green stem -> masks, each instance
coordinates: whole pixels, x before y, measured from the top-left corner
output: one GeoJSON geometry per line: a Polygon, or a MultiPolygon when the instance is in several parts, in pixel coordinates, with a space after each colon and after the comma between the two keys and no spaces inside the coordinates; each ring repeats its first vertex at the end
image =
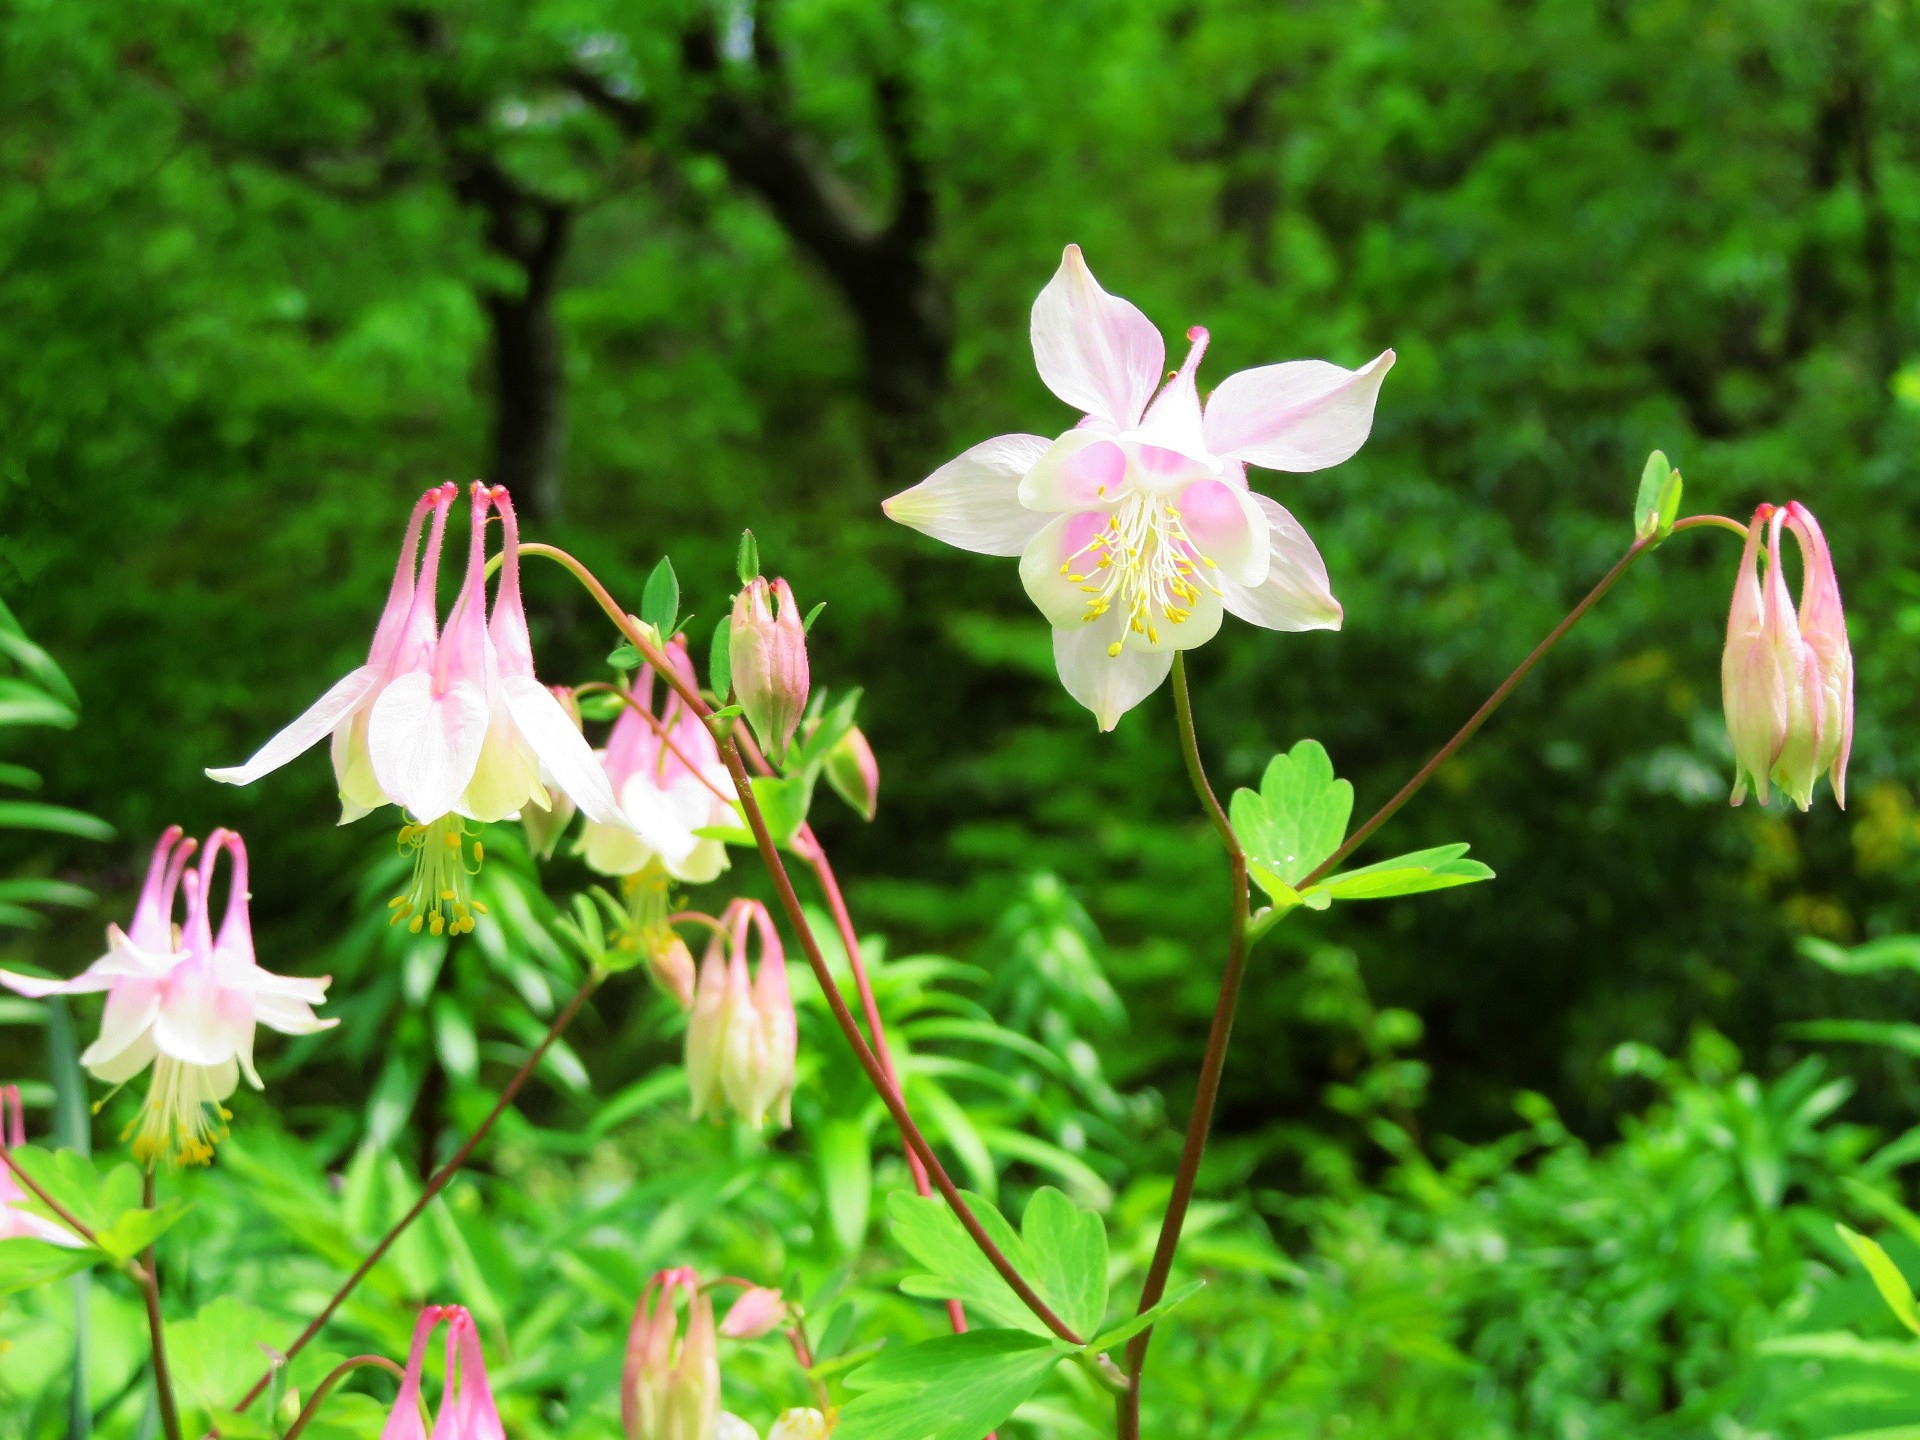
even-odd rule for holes
{"type": "Polygon", "coordinates": [[[280,1440],[296,1440],[318,1412],[334,1388],[355,1370],[365,1368],[381,1368],[404,1382],[405,1372],[402,1367],[387,1358],[368,1354],[354,1357],[341,1363],[317,1384],[311,1397],[280,1440]]]}
{"type": "MultiPolygon", "coordinates": [[[[166,1440],[181,1440],[182,1435],[179,1412],[166,1351],[155,1247],[150,1245],[145,1252],[142,1287],[150,1335],[153,1373],[159,1414],[166,1440]]],[[[153,1170],[145,1171],[143,1190],[143,1209],[155,1209],[156,1185],[153,1170]]]]}
{"type": "MultiPolygon", "coordinates": [[[[1246,855],[1206,775],[1194,726],[1184,655],[1176,652],[1172,674],[1172,691],[1182,755],[1194,790],[1215,829],[1228,858],[1232,891],[1228,956],[1204,1054],[1193,1106],[1168,1205],[1136,1313],[1146,1313],[1163,1298],[1196,1183],[1213,1119],[1244,976],[1250,903],[1246,855]]],[[[1141,1379],[1153,1327],[1148,1327],[1130,1340],[1126,1353],[1127,1391],[1118,1403],[1120,1440],[1139,1440],[1141,1379]]]]}

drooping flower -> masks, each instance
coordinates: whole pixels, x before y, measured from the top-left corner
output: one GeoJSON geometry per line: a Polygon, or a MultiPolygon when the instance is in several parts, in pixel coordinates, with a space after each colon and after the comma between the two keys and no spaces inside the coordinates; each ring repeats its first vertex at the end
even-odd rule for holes
{"type": "Polygon", "coordinates": [[[733,691],[763,749],[776,764],[781,763],[804,714],[811,681],[804,623],[787,581],[756,576],[736,595],[730,622],[729,659],[733,691]]]}
{"type": "MultiPolygon", "coordinates": [[[[0,1162],[0,1241],[17,1238],[33,1238],[64,1248],[84,1248],[84,1242],[63,1225],[24,1208],[31,1197],[6,1164],[0,1162]]],[[[26,1145],[23,1101],[18,1087],[10,1085],[0,1088],[0,1153],[26,1145]]]]}
{"type": "Polygon", "coordinates": [[[686,1062],[694,1119],[719,1112],[723,1102],[752,1127],[759,1128],[772,1112],[782,1129],[790,1126],[797,1048],[797,1026],[779,936],[765,907],[754,901],[736,898],[722,918],[728,937],[714,936],[704,955],[687,1033],[686,1062]],[[747,956],[750,931],[758,931],[762,950],[758,968],[750,982],[747,956]]]}
{"type": "MultiPolygon", "coordinates": [[[[549,796],[549,807],[530,804],[521,810],[521,820],[527,834],[529,848],[542,859],[551,859],[560,840],[578,812],[578,806],[543,767],[541,781],[549,796]]],[[[582,718],[577,699],[572,689],[566,686],[549,687],[576,729],[582,729],[582,718]]]]}
{"type": "Polygon", "coordinates": [[[376,777],[368,747],[368,717],[387,685],[398,675],[417,669],[432,653],[436,638],[435,586],[447,514],[459,487],[448,481],[425,492],[414,505],[389,593],[366,662],[346,675],[242,765],[208,769],[209,777],[228,784],[246,785],[287,764],[331,733],[332,759],[346,823],[387,802],[388,797],[376,777]],[[423,561],[419,555],[421,531],[430,510],[433,518],[423,561]]]}
{"type": "Polygon", "coordinates": [[[152,1063],[154,1072],[145,1105],[126,1133],[136,1158],[148,1163],[206,1164],[225,1130],[225,1101],[243,1073],[254,1088],[263,1088],[252,1057],[259,1023],[288,1034],[314,1033],[339,1023],[315,1017],[312,1007],[323,1002],[329,977],[310,979],[275,975],[258,966],[250,929],[245,843],[233,831],[217,830],[209,837],[197,871],[185,868],[194,845],[175,828],[163,835],[151,865],[130,933],[109,927],[109,952],[81,975],[64,983],[0,972],[0,982],[28,996],[108,991],[100,1036],[80,1058],[95,1077],[113,1085],[125,1083],[152,1063]],[[211,885],[220,854],[230,856],[231,878],[228,901],[217,937],[210,923],[211,885]],[[185,896],[185,921],[176,939],[170,922],[176,888],[185,896]]]}
{"type": "Polygon", "coordinates": [[[428,1440],[428,1432],[421,1418],[423,1370],[427,1344],[440,1323],[447,1324],[445,1376],[441,1401],[433,1417],[432,1440],[504,1440],[504,1429],[492,1394],[475,1322],[464,1306],[425,1306],[417,1322],[400,1389],[381,1434],[381,1440],[428,1440]]]}
{"type": "MultiPolygon", "coordinates": [[[[1850,755],[1854,724],[1853,664],[1838,583],[1829,548],[1815,517],[1799,501],[1788,504],[1786,522],[1799,543],[1803,565],[1803,579],[1797,619],[1802,637],[1812,656],[1818,680],[1818,692],[1809,698],[1809,708],[1815,713],[1818,739],[1811,767],[1813,777],[1826,772],[1838,804],[1845,807],[1845,774],[1850,755]]],[[[1802,789],[1810,797],[1812,783],[1810,777],[1802,789]]]]}
{"type": "Polygon", "coordinates": [[[1763,804],[1776,784],[1803,810],[1809,808],[1818,775],[1826,772],[1841,803],[1853,728],[1852,662],[1831,554],[1815,519],[1798,501],[1785,506],[1760,504],[1749,527],[1730,610],[1726,643],[1722,658],[1723,706],[1737,768],[1731,803],[1741,804],[1750,786],[1763,804]],[[1802,595],[1798,614],[1791,603],[1782,562],[1782,528],[1793,530],[1803,561],[1802,595]],[[1767,547],[1763,563],[1758,553],[1764,527],[1767,547]]]}
{"type": "MultiPolygon", "coordinates": [[[[711,732],[668,685],[656,712],[654,700],[655,676],[651,667],[643,667],[621,713],[616,717],[600,760],[624,818],[620,826],[605,825],[590,815],[577,848],[590,867],[606,875],[633,876],[656,862],[673,878],[694,884],[713,880],[729,865],[723,842],[697,832],[738,822],[734,812],[735,789],[711,732]]],[[[695,674],[684,641],[677,638],[665,648],[670,666],[691,686],[695,674]]]]}
{"type": "Polygon", "coordinates": [[[408,890],[393,900],[393,920],[417,931],[460,934],[475,925],[470,881],[483,855],[466,822],[502,820],[528,805],[552,808],[551,784],[598,822],[618,828],[626,823],[592,751],[559,700],[536,679],[519,579],[517,521],[504,487],[471,486],[471,529],[466,574],[445,626],[436,625],[438,563],[446,516],[458,487],[444,484],[421,498],[369,659],[244,765],[207,773],[228,783],[247,784],[293,759],[331,729],[346,821],[386,802],[408,811],[398,840],[414,867],[408,890]],[[499,587],[489,620],[486,589],[485,523],[497,508],[504,528],[499,587]],[[417,578],[412,559],[427,508],[434,518],[417,578]]]}
{"type": "Polygon", "coordinates": [[[786,1319],[787,1307],[781,1291],[770,1287],[755,1286],[744,1291],[734,1302],[720,1326],[719,1335],[731,1339],[756,1339],[764,1336],[779,1326],[786,1319]]]}
{"type": "Polygon", "coordinates": [[[1345,462],[1368,438],[1380,383],[1396,358],[1390,349],[1356,372],[1317,360],[1268,365],[1229,376],[1202,407],[1195,374],[1210,337],[1202,327],[1189,330],[1189,356],[1162,389],[1166,353],[1160,334],[1135,305],[1104,292],[1073,245],[1033,306],[1031,334],[1039,375],[1056,396],[1085,413],[1078,425],[1051,441],[1037,435],[1006,435],[978,444],[883,506],[890,517],[949,544],[981,553],[1020,556],[1022,583],[1052,626],[1056,664],[1067,691],[1107,730],[1166,679],[1174,651],[1197,647],[1216,633],[1224,611],[1275,630],[1338,629],[1342,616],[1317,550],[1287,509],[1248,488],[1246,465],[1304,473],[1345,462]]]}
{"type": "Polygon", "coordinates": [[[621,1414],[626,1440],[715,1440],[721,1412],[721,1380],[712,1303],[692,1269],[665,1269],[647,1282],[636,1308],[627,1345],[621,1388],[621,1414]],[[687,1327],[681,1332],[676,1298],[685,1298],[687,1327]]]}

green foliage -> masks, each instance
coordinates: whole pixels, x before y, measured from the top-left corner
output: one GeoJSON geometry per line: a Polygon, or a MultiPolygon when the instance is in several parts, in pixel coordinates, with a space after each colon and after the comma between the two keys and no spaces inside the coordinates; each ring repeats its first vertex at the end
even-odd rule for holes
{"type": "Polygon", "coordinates": [[[1683,491],[1682,478],[1661,451],[1655,450],[1649,457],[1643,470],[1634,506],[1635,540],[1658,543],[1668,537],[1677,518],[1683,491]]]}
{"type": "Polygon", "coordinates": [[[849,1384],[862,1391],[844,1410],[836,1433],[850,1440],[969,1440],[1000,1426],[1045,1381],[1063,1357],[1043,1339],[1018,1331],[987,1329],[921,1343],[896,1353],[885,1353],[850,1376],[849,1384]]]}

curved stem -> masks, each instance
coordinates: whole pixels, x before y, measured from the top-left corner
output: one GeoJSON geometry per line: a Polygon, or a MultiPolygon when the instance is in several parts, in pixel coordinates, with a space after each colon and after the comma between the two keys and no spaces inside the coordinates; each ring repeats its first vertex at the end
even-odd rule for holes
{"type": "MultiPolygon", "coordinates": [[[[149,1245],[144,1254],[142,1285],[150,1337],[153,1371],[161,1427],[168,1440],[182,1440],[179,1412],[166,1351],[155,1246],[149,1245]]],[[[155,1209],[155,1175],[149,1168],[143,1180],[143,1209],[155,1209]]]]}
{"type": "MultiPolygon", "coordinates": [[[[844,1000],[821,951],[756,800],[740,751],[730,734],[716,734],[721,754],[733,779],[740,804],[787,917],[797,935],[836,1022],[901,1133],[910,1153],[915,1155],[970,1237],[1022,1302],[1058,1336],[1077,1346],[1083,1342],[1032,1288],[985,1231],[942,1166],[908,1110],[897,1085],[866,1040],[844,1000]]],[[[696,715],[711,726],[713,712],[700,693],[673,669],[664,655],[584,564],[559,547],[537,542],[521,545],[521,554],[546,557],[565,567],[586,588],[619,630],[696,715]]]]}
{"type": "Polygon", "coordinates": [[[1725,529],[1739,536],[1744,541],[1748,533],[1747,526],[1735,519],[1715,514],[1702,514],[1688,517],[1677,521],[1670,529],[1669,534],[1678,533],[1685,530],[1709,526],[1725,529]]]}
{"type": "MultiPolygon", "coordinates": [[[[1586,596],[1546,635],[1443,746],[1389,800],[1349,836],[1343,844],[1301,881],[1297,889],[1304,889],[1322,879],[1396,813],[1432,778],[1439,768],[1470,740],[1527,675],[1607,592],[1650,545],[1647,540],[1637,540],[1586,596]]],[[[1721,517],[1692,517],[1701,520],[1714,520],[1721,517]]]]}
{"type": "MultiPolygon", "coordinates": [[[[604,978],[604,973],[595,968],[556,1017],[543,1037],[505,1086],[491,1111],[466,1141],[431,1177],[417,1201],[387,1232],[284,1353],[283,1361],[289,1361],[322,1330],[337,1310],[398,1239],[463,1166],[511,1104],[549,1050],[604,978]]],[[[243,1412],[270,1385],[274,1371],[270,1369],[233,1408],[243,1412]]]]}
{"type": "MultiPolygon", "coordinates": [[[[1210,1132],[1245,971],[1250,901],[1246,855],[1207,777],[1198,747],[1183,653],[1176,653],[1172,673],[1172,691],[1182,754],[1192,787],[1214,826],[1228,858],[1232,891],[1228,956],[1202,1062],[1194,1103],[1169,1201],[1136,1313],[1145,1313],[1163,1299],[1210,1132]]],[[[1119,1401],[1119,1433],[1123,1440],[1138,1440],[1141,1377],[1153,1327],[1148,1327],[1130,1340],[1126,1351],[1127,1392],[1119,1401]]]]}
{"type": "Polygon", "coordinates": [[[13,1157],[8,1147],[0,1144],[0,1163],[4,1163],[19,1183],[76,1235],[91,1246],[98,1248],[98,1240],[94,1231],[59,1203],[23,1169],[13,1157]]]}
{"type": "Polygon", "coordinates": [[[354,1357],[343,1362],[320,1381],[315,1387],[311,1397],[280,1440],[296,1440],[317,1413],[334,1388],[355,1370],[363,1368],[382,1368],[404,1383],[405,1373],[402,1367],[387,1358],[368,1354],[354,1357]]]}

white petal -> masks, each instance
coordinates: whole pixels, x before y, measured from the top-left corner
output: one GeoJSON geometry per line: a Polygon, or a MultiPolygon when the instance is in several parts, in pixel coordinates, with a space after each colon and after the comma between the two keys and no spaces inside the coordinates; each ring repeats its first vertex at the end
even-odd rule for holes
{"type": "Polygon", "coordinates": [[[1135,426],[1161,380],[1166,351],[1160,333],[1136,306],[1103,290],[1088,269],[1077,245],[1068,245],[1058,271],[1034,302],[1031,320],[1031,338],[1041,379],[1056,396],[1083,412],[1104,418],[1123,430],[1135,426]]]}
{"type": "Polygon", "coordinates": [[[115,1085],[123,1084],[144,1070],[157,1056],[157,1048],[151,1029],[140,1032],[128,1047],[112,1055],[95,1056],[92,1046],[81,1058],[81,1062],[95,1078],[106,1084],[115,1085]]]}
{"type": "Polygon", "coordinates": [[[244,786],[292,761],[328,735],[362,703],[377,682],[378,672],[370,666],[363,666],[347,674],[302,714],[239,766],[207,769],[205,773],[215,781],[244,786]]]}
{"type": "Polygon", "coordinates": [[[1046,518],[1022,507],[1017,496],[1021,479],[1047,449],[1050,442],[1039,436],[1015,434],[997,437],[970,448],[917,485],[886,500],[881,507],[890,518],[948,544],[979,554],[1016,556],[1046,518]]]}
{"type": "Polygon", "coordinates": [[[1128,459],[1126,451],[1115,440],[1090,430],[1072,430],[1053,442],[1029,469],[1018,485],[1019,502],[1030,512],[1066,512],[1113,506],[1124,495],[1128,481],[1128,459]]]}
{"type": "Polygon", "coordinates": [[[612,876],[622,876],[632,874],[642,869],[656,852],[629,828],[600,825],[590,821],[585,824],[575,853],[582,855],[589,867],[599,873],[612,876]]]}
{"type": "Polygon", "coordinates": [[[709,883],[730,866],[724,843],[718,839],[700,838],[684,858],[668,867],[674,877],[691,884],[709,883]]]}
{"type": "Polygon", "coordinates": [[[103,1011],[100,1033],[80,1058],[82,1064],[97,1073],[100,1066],[108,1066],[145,1042],[145,1051],[150,1054],[152,1042],[151,1031],[159,1011],[161,988],[157,982],[123,982],[110,993],[103,1011]]]}
{"type": "Polygon", "coordinates": [[[1266,577],[1269,566],[1268,518],[1246,489],[1220,480],[1205,480],[1188,485],[1177,497],[1176,504],[1183,527],[1202,557],[1215,563],[1201,579],[1228,579],[1247,585],[1259,585],[1266,577]]]}
{"type": "Polygon", "coordinates": [[[373,707],[368,737],[374,770],[387,797],[411,811],[416,821],[425,825],[452,812],[476,769],[489,719],[487,700],[479,687],[469,682],[456,682],[440,697],[433,696],[431,676],[415,671],[388,684],[373,707]]]}
{"type": "Polygon", "coordinates": [[[1305,472],[1336,465],[1351,457],[1369,436],[1379,387],[1396,358],[1390,349],[1356,372],[1320,360],[1294,361],[1240,372],[1228,377],[1208,400],[1203,424],[1207,445],[1216,454],[1279,470],[1305,472]]]}
{"type": "Polygon", "coordinates": [[[1054,627],[1079,626],[1088,609],[1089,595],[1080,588],[1096,567],[1099,553],[1089,548],[1094,537],[1102,532],[1108,521],[1108,513],[1089,511],[1059,515],[1034,537],[1020,557],[1020,577],[1029,596],[1054,627]]]}
{"type": "Polygon", "coordinates": [[[1056,629],[1053,635],[1056,664],[1063,684],[1074,699],[1093,712],[1102,732],[1112,730],[1123,714],[1146,698],[1165,680],[1172,666],[1171,650],[1150,650],[1127,644],[1117,657],[1109,654],[1109,646],[1124,633],[1124,623],[1115,611],[1092,624],[1056,629]]]}
{"type": "Polygon", "coordinates": [[[93,993],[108,989],[114,984],[114,977],[100,974],[91,969],[69,980],[63,981],[25,975],[0,968],[0,983],[20,994],[32,998],[41,998],[57,994],[64,995],[93,993]]]}
{"type": "Polygon", "coordinates": [[[1252,500],[1267,517],[1270,563],[1265,582],[1253,587],[1222,577],[1225,609],[1249,623],[1280,631],[1337,630],[1342,624],[1343,610],[1331,592],[1326,568],[1310,537],[1286,509],[1265,495],[1253,493],[1252,500]]]}
{"type": "Polygon", "coordinates": [[[582,733],[551,691],[530,676],[510,676],[500,682],[513,722],[555,785],[575,802],[580,811],[598,823],[618,826],[627,823],[602,767],[582,733]]]}
{"type": "Polygon", "coordinates": [[[472,777],[455,810],[464,816],[490,823],[516,814],[537,791],[544,795],[539,776],[539,761],[516,727],[503,692],[496,687],[487,730],[472,777]]]}
{"type": "Polygon", "coordinates": [[[193,1066],[214,1066],[234,1059],[249,1042],[254,1023],[251,1002],[236,1001],[231,992],[219,992],[212,986],[192,985],[178,987],[162,1001],[152,1030],[160,1053],[193,1066]]]}

